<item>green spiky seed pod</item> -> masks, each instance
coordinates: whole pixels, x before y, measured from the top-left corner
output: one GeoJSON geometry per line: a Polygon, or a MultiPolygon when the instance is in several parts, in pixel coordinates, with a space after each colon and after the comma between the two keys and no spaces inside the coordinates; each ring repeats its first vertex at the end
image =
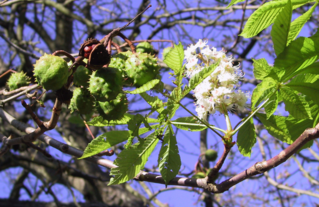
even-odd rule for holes
{"type": "Polygon", "coordinates": [[[73,92],[73,94],[72,98],[70,102],[69,108],[71,111],[72,114],[75,111],[79,111],[80,114],[85,114],[83,115],[89,114],[91,113],[94,107],[95,100],[94,98],[87,89],[83,88],[76,88],[73,92]]]}
{"type": "Polygon", "coordinates": [[[206,150],[205,154],[205,158],[209,161],[215,161],[217,157],[217,151],[215,150],[209,149],[207,150],[206,150]]]}
{"type": "Polygon", "coordinates": [[[165,56],[174,48],[172,47],[166,47],[168,48],[164,48],[162,55],[162,58],[165,59],[165,56]]]}
{"type": "Polygon", "coordinates": [[[207,175],[203,172],[198,172],[191,177],[193,178],[197,178],[195,179],[201,178],[205,178],[206,176],[207,175]]]}
{"type": "Polygon", "coordinates": [[[115,68],[111,68],[110,67],[106,68],[102,68],[99,70],[93,72],[90,78],[89,83],[89,89],[90,93],[94,96],[97,101],[102,101],[102,102],[110,100],[115,99],[120,92],[122,91],[123,79],[119,70],[115,68]]]}
{"type": "Polygon", "coordinates": [[[125,94],[124,93],[120,93],[116,98],[116,99],[110,101],[104,102],[98,102],[97,106],[97,110],[102,117],[106,120],[110,121],[111,120],[118,120],[122,118],[128,109],[128,102],[125,94]]]}
{"type": "Polygon", "coordinates": [[[37,60],[35,65],[34,66],[34,74],[36,78],[38,83],[43,86],[44,89],[49,90],[57,90],[63,87],[63,85],[67,83],[68,77],[70,74],[68,70],[68,66],[66,60],[65,62],[63,58],[57,56],[45,54],[46,55],[42,56],[39,60],[37,60]]]}
{"type": "Polygon", "coordinates": [[[81,87],[82,85],[85,89],[86,88],[89,86],[89,80],[90,76],[92,73],[92,71],[81,65],[77,68],[77,69],[75,73],[74,72],[74,77],[73,81],[75,86],[81,87]]]}
{"type": "Polygon", "coordinates": [[[125,61],[126,61],[128,57],[124,54],[123,53],[119,53],[117,54],[113,56],[112,55],[111,61],[109,65],[109,67],[113,68],[117,68],[121,73],[123,75],[124,75],[125,65],[125,61]]]}
{"type": "Polygon", "coordinates": [[[30,79],[25,73],[21,72],[16,72],[18,73],[12,73],[9,78],[7,82],[8,88],[9,86],[10,91],[17,89],[21,87],[29,85],[30,81],[30,79]]]}
{"type": "Polygon", "coordinates": [[[143,42],[139,43],[136,47],[136,52],[139,53],[147,53],[152,54],[154,53],[153,46],[148,42],[143,42]]]}
{"type": "Polygon", "coordinates": [[[159,73],[159,67],[157,63],[157,59],[154,57],[146,53],[135,53],[137,54],[133,54],[126,60],[125,64],[125,68],[127,76],[133,80],[134,85],[138,87],[156,78],[159,73]]]}

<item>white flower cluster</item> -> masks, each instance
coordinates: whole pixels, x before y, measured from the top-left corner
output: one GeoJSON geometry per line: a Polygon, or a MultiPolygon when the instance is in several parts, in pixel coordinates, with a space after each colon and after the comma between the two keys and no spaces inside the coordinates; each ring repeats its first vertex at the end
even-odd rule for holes
{"type": "Polygon", "coordinates": [[[186,68],[186,74],[188,77],[192,77],[206,67],[220,60],[219,66],[215,69],[213,73],[209,76],[194,89],[194,94],[197,100],[196,103],[196,111],[201,119],[206,117],[207,112],[214,114],[217,110],[221,113],[227,113],[227,110],[240,109],[245,106],[247,99],[247,94],[239,90],[236,90],[239,77],[239,66],[232,66],[232,57],[227,57],[224,51],[218,51],[213,47],[211,50],[207,45],[207,41],[203,41],[200,39],[195,45],[191,45],[185,50],[186,68]]]}

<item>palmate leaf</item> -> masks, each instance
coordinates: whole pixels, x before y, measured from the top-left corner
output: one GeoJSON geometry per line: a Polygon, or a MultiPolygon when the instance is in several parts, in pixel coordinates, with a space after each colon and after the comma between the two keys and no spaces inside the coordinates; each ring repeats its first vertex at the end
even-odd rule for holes
{"type": "Polygon", "coordinates": [[[280,90],[281,97],[282,97],[285,104],[285,110],[289,112],[291,116],[295,117],[297,119],[307,119],[307,118],[311,119],[311,112],[308,104],[304,97],[294,92],[293,90],[286,86],[283,86],[280,90]]]}
{"type": "Polygon", "coordinates": [[[286,86],[305,95],[310,99],[314,101],[315,103],[319,104],[319,95],[318,97],[319,91],[319,86],[318,75],[310,74],[300,74],[289,82],[286,86]]]}
{"type": "MultiPolygon", "coordinates": [[[[248,38],[255,36],[259,33],[264,29],[271,25],[275,20],[279,14],[280,11],[286,6],[287,2],[287,0],[282,0],[278,1],[273,1],[266,3],[258,8],[249,18],[244,28],[242,33],[239,35],[248,38]]],[[[313,0],[291,0],[292,5],[292,9],[294,9],[303,5],[307,3],[314,2],[316,2],[313,0]]]]}
{"type": "Polygon", "coordinates": [[[289,46],[277,57],[274,64],[276,67],[283,68],[285,69],[285,73],[281,79],[282,83],[290,79],[294,74],[295,73],[303,69],[312,64],[318,59],[319,55],[319,36],[312,36],[311,38],[301,37],[291,42],[289,46]]]}
{"type": "Polygon", "coordinates": [[[280,140],[286,143],[291,144],[293,141],[290,135],[289,131],[287,127],[286,121],[287,117],[279,116],[275,115],[271,116],[268,120],[265,114],[256,113],[256,115],[263,124],[269,133],[270,134],[280,140]]]}
{"type": "Polygon", "coordinates": [[[228,8],[235,4],[245,1],[246,0],[232,0],[226,8],[228,8]]]}
{"type": "Polygon", "coordinates": [[[271,77],[267,77],[259,84],[257,86],[254,90],[252,96],[252,102],[251,100],[252,105],[251,106],[253,110],[255,106],[256,108],[260,103],[268,98],[277,90],[278,86],[279,83],[272,78],[271,77]]]}
{"type": "MultiPolygon", "coordinates": [[[[128,122],[135,116],[130,114],[125,114],[123,118],[119,120],[113,121],[109,121],[105,120],[100,116],[94,118],[90,121],[86,123],[88,123],[88,125],[99,127],[110,126],[120,125],[124,125],[128,124],[128,122]]],[[[156,119],[150,118],[146,118],[146,121],[149,123],[157,123],[160,122],[156,119]]]]}
{"type": "Polygon", "coordinates": [[[159,140],[153,133],[147,137],[129,148],[122,151],[114,162],[114,164],[118,166],[117,168],[112,168],[110,175],[115,175],[111,179],[108,185],[119,184],[125,182],[134,178],[144,167],[150,155],[153,151],[155,147],[159,140]]]}
{"type": "Polygon", "coordinates": [[[132,91],[125,91],[125,93],[135,94],[139,94],[147,91],[151,89],[161,81],[159,79],[155,79],[153,80],[152,80],[146,83],[140,87],[132,91]]]}
{"type": "Polygon", "coordinates": [[[238,149],[243,156],[250,157],[252,148],[256,142],[256,134],[254,125],[253,120],[253,118],[249,118],[251,119],[245,123],[240,129],[238,133],[237,140],[237,145],[238,149]]]}
{"type": "Polygon", "coordinates": [[[288,37],[287,44],[287,45],[291,44],[289,43],[296,38],[300,32],[305,23],[306,23],[311,16],[318,3],[317,1],[307,12],[306,12],[294,20],[291,24],[291,25],[288,37]]]}
{"type": "Polygon", "coordinates": [[[168,182],[176,176],[180,168],[181,164],[176,138],[174,135],[173,129],[172,129],[171,125],[169,125],[164,137],[164,138],[160,152],[158,159],[159,169],[163,179],[164,179],[166,186],[168,182]]]}
{"type": "Polygon", "coordinates": [[[193,76],[189,81],[189,85],[185,87],[182,93],[182,97],[186,96],[191,90],[192,90],[205,79],[217,68],[220,62],[221,61],[219,61],[215,63],[207,67],[206,67],[198,73],[193,76]]]}
{"type": "Polygon", "coordinates": [[[257,60],[253,59],[253,62],[254,70],[253,70],[255,78],[259,80],[262,80],[269,75],[272,70],[272,69],[271,65],[270,67],[266,59],[262,58],[257,60]]]}
{"type": "Polygon", "coordinates": [[[143,99],[151,106],[153,111],[155,111],[155,110],[160,113],[164,110],[164,104],[162,100],[161,100],[157,97],[151,96],[146,93],[142,93],[140,94],[143,99]]]}
{"type": "Polygon", "coordinates": [[[270,116],[276,111],[278,104],[278,96],[279,94],[277,90],[274,95],[271,96],[267,104],[264,106],[267,117],[268,120],[270,116]]]}
{"type": "Polygon", "coordinates": [[[129,138],[129,134],[130,135],[128,131],[109,131],[111,132],[107,132],[97,137],[91,141],[85,149],[83,154],[79,159],[90,157],[99,153],[115,145],[125,141],[129,138]]]}
{"type": "Polygon", "coordinates": [[[239,35],[248,38],[252,37],[256,35],[264,29],[271,25],[284,7],[286,5],[287,1],[273,1],[266,3],[257,9],[249,18],[244,28],[242,33],[239,35]]]}
{"type": "Polygon", "coordinates": [[[275,21],[273,26],[272,27],[271,34],[274,45],[275,52],[277,56],[284,50],[287,44],[289,29],[290,31],[290,25],[292,13],[292,7],[291,2],[292,1],[288,0],[286,5],[280,12],[275,21]]]}
{"type": "Polygon", "coordinates": [[[201,131],[207,128],[207,126],[198,123],[197,119],[191,116],[192,117],[182,117],[177,119],[173,121],[172,122],[173,125],[178,128],[183,130],[190,131],[201,131]]]}
{"type": "Polygon", "coordinates": [[[169,51],[169,53],[165,55],[165,57],[163,61],[167,64],[167,66],[173,70],[175,74],[179,74],[182,69],[182,66],[184,58],[184,51],[183,46],[180,41],[180,43],[178,45],[174,45],[174,47],[173,49],[169,51]]]}

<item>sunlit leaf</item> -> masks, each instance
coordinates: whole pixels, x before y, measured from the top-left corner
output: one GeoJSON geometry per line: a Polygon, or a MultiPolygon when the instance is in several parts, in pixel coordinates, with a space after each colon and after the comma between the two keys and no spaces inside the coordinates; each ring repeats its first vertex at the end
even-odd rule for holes
{"type": "Polygon", "coordinates": [[[160,152],[158,159],[159,169],[163,179],[164,179],[166,185],[172,179],[177,175],[181,165],[181,161],[180,159],[179,152],[176,140],[172,127],[169,125],[167,132],[165,134],[164,138],[160,152]]]}
{"type": "Polygon", "coordinates": [[[252,148],[256,142],[256,134],[254,125],[253,120],[253,118],[249,118],[251,119],[245,123],[239,130],[237,138],[237,145],[238,149],[243,156],[250,157],[252,148]]]}
{"type": "Polygon", "coordinates": [[[127,149],[124,149],[118,156],[114,162],[114,164],[118,166],[117,168],[112,168],[110,175],[113,175],[108,185],[118,184],[123,183],[134,178],[144,167],[150,155],[153,151],[155,147],[159,140],[153,133],[144,139],[127,149]]]}

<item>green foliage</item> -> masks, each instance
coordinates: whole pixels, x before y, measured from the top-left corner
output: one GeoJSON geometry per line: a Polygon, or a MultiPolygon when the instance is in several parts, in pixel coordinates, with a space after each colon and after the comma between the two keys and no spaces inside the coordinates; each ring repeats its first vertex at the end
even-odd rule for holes
{"type": "Polygon", "coordinates": [[[174,48],[170,50],[166,55],[165,53],[164,62],[165,63],[166,63],[168,67],[172,69],[175,73],[175,75],[179,71],[181,70],[183,61],[184,59],[184,53],[183,46],[180,42],[179,44],[174,46],[174,48]]]}
{"type": "Polygon", "coordinates": [[[115,145],[125,141],[129,138],[129,134],[128,131],[109,131],[97,137],[90,142],[84,151],[83,155],[78,159],[83,159],[97,154],[115,145]]]}
{"type": "Polygon", "coordinates": [[[114,176],[110,181],[108,185],[119,184],[127,181],[134,178],[144,167],[146,163],[148,158],[153,151],[155,147],[159,140],[154,133],[142,139],[137,143],[133,145],[129,148],[123,150],[118,156],[114,162],[114,164],[118,166],[117,168],[112,168],[110,175],[114,176]]]}
{"type": "Polygon", "coordinates": [[[259,84],[257,86],[254,90],[252,96],[252,108],[255,107],[257,107],[260,103],[268,98],[277,90],[278,86],[278,82],[276,82],[273,78],[269,77],[267,77],[259,84]]]}
{"type": "Polygon", "coordinates": [[[288,34],[290,29],[290,25],[292,13],[292,7],[291,2],[292,1],[288,0],[288,2],[284,8],[281,11],[276,19],[272,28],[271,34],[274,45],[275,52],[278,56],[285,48],[287,44],[288,38],[288,34]]]}
{"type": "Polygon", "coordinates": [[[252,118],[250,118],[240,129],[238,133],[237,140],[237,145],[238,149],[243,156],[245,156],[250,157],[252,148],[256,142],[256,136],[254,124],[252,118]]]}
{"type": "Polygon", "coordinates": [[[285,75],[280,79],[284,82],[288,80],[292,77],[312,64],[318,59],[319,53],[319,37],[317,36],[310,37],[312,38],[301,37],[291,42],[289,46],[285,48],[285,50],[276,58],[275,62],[275,66],[281,68],[285,68],[285,75]]]}
{"type": "Polygon", "coordinates": [[[168,182],[176,176],[180,168],[181,164],[178,147],[177,145],[176,138],[174,135],[173,129],[172,128],[170,124],[164,136],[164,138],[158,159],[159,169],[162,176],[167,186],[168,182]]]}
{"type": "Polygon", "coordinates": [[[153,80],[152,80],[146,83],[140,87],[132,91],[125,91],[126,93],[135,94],[143,93],[151,89],[161,81],[159,79],[155,79],[153,80]]]}
{"type": "Polygon", "coordinates": [[[178,128],[187,131],[201,131],[207,128],[207,126],[198,123],[197,119],[196,119],[193,117],[182,117],[172,121],[172,123],[173,125],[178,128]]]}

